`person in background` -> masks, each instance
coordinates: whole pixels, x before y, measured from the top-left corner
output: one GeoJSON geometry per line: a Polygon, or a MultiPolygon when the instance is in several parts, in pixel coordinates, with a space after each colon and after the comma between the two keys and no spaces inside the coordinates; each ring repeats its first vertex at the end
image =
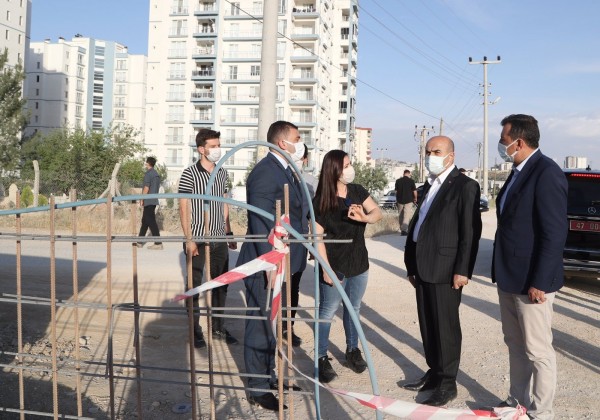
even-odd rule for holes
{"type": "MultiPolygon", "coordinates": [[[[160,234],[155,215],[156,207],[159,203],[157,198],[140,200],[140,205],[143,209],[142,223],[140,228],[139,235],[140,237],[144,237],[149,229],[154,237],[159,237],[160,234]]],[[[161,180],[159,174],[154,168],[156,164],[156,159],[151,156],[146,158],[145,165],[146,171],[144,177],[142,194],[157,194],[159,191],[161,180]]],[[[148,249],[158,250],[162,250],[163,246],[161,242],[156,242],[152,245],[148,245],[148,249]]],[[[144,242],[138,242],[137,245],[140,248],[144,246],[144,242]]]]}
{"type": "MultiPolygon", "coordinates": [[[[201,194],[209,194],[226,197],[228,174],[224,168],[219,168],[211,191],[206,191],[207,183],[221,156],[220,139],[220,132],[207,129],[200,129],[196,136],[196,142],[199,158],[197,162],[183,171],[179,183],[178,193],[201,194]]],[[[203,200],[182,198],[179,201],[180,222],[185,236],[199,237],[206,236],[203,200]]],[[[215,236],[232,235],[229,218],[229,209],[227,204],[210,200],[208,216],[208,236],[215,236]]],[[[228,271],[229,267],[229,249],[236,249],[238,245],[234,242],[209,242],[208,246],[210,258],[210,272],[211,278],[215,278],[228,271]]],[[[198,287],[202,284],[205,261],[206,244],[202,242],[183,243],[185,255],[192,257],[192,287],[198,287]]],[[[224,341],[228,344],[237,344],[238,340],[230,334],[224,325],[224,317],[212,317],[212,338],[224,341]]],[[[193,296],[194,316],[194,344],[196,348],[204,348],[206,344],[200,323],[199,306],[199,294],[193,296]]],[[[212,307],[225,307],[228,284],[212,290],[212,307]]],[[[223,310],[214,310],[214,314],[223,314],[223,310]]]]}
{"type": "Polygon", "coordinates": [[[550,420],[554,418],[553,403],[557,382],[556,356],[552,343],[553,339],[552,326],[553,304],[556,293],[564,285],[563,252],[568,231],[567,208],[568,184],[563,172],[558,165],[539,150],[540,135],[537,120],[529,115],[518,114],[508,116],[501,121],[502,129],[498,150],[504,161],[514,163],[511,174],[500,191],[496,200],[497,226],[492,264],[492,279],[497,285],[503,334],[509,353],[510,384],[509,397],[502,404],[512,406],[520,404],[526,407],[528,416],[534,419],[550,420]]]}
{"type": "Polygon", "coordinates": [[[408,279],[415,289],[419,324],[428,371],[419,380],[402,385],[406,389],[417,391],[433,390],[433,394],[422,403],[433,406],[443,406],[457,397],[456,377],[458,373],[461,353],[462,335],[459,314],[462,292],[473,272],[482,228],[481,215],[479,210],[480,190],[478,183],[461,173],[454,164],[455,159],[454,142],[447,136],[435,136],[428,140],[425,149],[425,164],[429,174],[417,212],[410,223],[404,256],[408,279]]]}
{"type": "MultiPolygon", "coordinates": [[[[378,222],[382,217],[381,211],[366,189],[358,184],[353,184],[355,173],[347,153],[341,150],[332,150],[326,154],[323,161],[318,186],[313,203],[318,236],[326,234],[326,239],[350,239],[351,243],[318,243],[317,247],[319,254],[337,275],[358,317],[362,299],[366,290],[368,279],[369,260],[364,236],[366,225],[378,222]]],[[[346,362],[348,367],[356,373],[362,373],[367,366],[358,347],[358,333],[350,317],[348,309],[344,305],[343,324],[346,340],[346,362]]],[[[331,321],[342,300],[340,293],[333,285],[333,281],[325,271],[321,270],[319,287],[320,291],[319,319],[331,321]]],[[[318,370],[320,382],[327,383],[331,381],[337,376],[330,362],[327,354],[331,322],[319,324],[318,370]]]]}
{"type": "Polygon", "coordinates": [[[395,181],[396,198],[399,215],[399,220],[401,235],[406,237],[409,223],[414,213],[415,206],[417,202],[417,191],[415,183],[411,177],[411,173],[408,169],[404,171],[403,176],[395,181]]]}

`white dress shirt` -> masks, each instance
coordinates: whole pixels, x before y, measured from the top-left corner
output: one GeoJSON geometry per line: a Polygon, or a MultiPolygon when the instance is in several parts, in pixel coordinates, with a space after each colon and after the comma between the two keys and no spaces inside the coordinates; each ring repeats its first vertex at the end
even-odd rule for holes
{"type": "Polygon", "coordinates": [[[412,238],[414,242],[417,242],[418,235],[420,230],[420,228],[426,217],[428,211],[435,197],[441,186],[444,182],[450,173],[456,166],[452,165],[443,172],[437,176],[429,175],[428,180],[430,186],[429,190],[424,198],[419,210],[418,218],[414,229],[412,238]]]}

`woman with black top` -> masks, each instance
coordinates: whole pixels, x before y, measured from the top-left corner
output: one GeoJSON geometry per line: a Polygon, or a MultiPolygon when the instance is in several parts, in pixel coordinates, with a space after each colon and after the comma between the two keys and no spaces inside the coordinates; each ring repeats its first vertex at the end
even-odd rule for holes
{"type": "MultiPolygon", "coordinates": [[[[361,301],[367,287],[369,262],[364,236],[366,223],[375,223],[383,217],[378,206],[365,188],[357,184],[352,184],[355,173],[348,156],[343,150],[332,150],[324,156],[317,189],[313,203],[317,230],[317,234],[326,234],[326,239],[351,239],[352,243],[319,243],[317,247],[319,253],[337,275],[357,315],[359,314],[361,301]]],[[[346,337],[346,359],[348,367],[358,373],[363,372],[367,366],[358,347],[358,333],[344,305],[343,324],[346,337]]],[[[331,321],[342,300],[330,277],[321,270],[319,319],[331,321]]],[[[319,327],[319,341],[318,356],[319,380],[324,383],[330,382],[337,376],[328,359],[327,353],[331,323],[322,323],[319,327]]]]}

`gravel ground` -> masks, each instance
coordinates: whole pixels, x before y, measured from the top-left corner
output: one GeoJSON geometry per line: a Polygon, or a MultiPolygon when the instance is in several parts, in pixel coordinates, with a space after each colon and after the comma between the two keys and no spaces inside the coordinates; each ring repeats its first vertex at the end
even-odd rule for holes
{"type": "MultiPolygon", "coordinates": [[[[143,366],[140,413],[136,403],[138,394],[134,381],[125,379],[135,377],[134,314],[125,306],[116,308],[113,315],[114,399],[115,419],[189,419],[190,387],[178,383],[189,381],[190,360],[185,311],[169,300],[181,290],[184,267],[180,243],[165,243],[164,251],[138,250],[139,301],[143,307],[168,309],[159,313],[145,312],[140,315],[140,359],[143,366]]],[[[420,375],[425,368],[418,326],[413,288],[406,280],[403,259],[404,238],[397,234],[375,237],[367,241],[371,259],[370,280],[361,311],[362,323],[369,345],[381,394],[396,399],[419,402],[429,396],[404,390],[397,384],[420,375]]],[[[58,383],[58,413],[77,415],[77,368],[73,361],[77,346],[82,359],[80,388],[83,415],[92,418],[110,418],[110,384],[103,364],[109,352],[109,335],[107,310],[93,305],[107,303],[107,248],[101,243],[83,243],[78,246],[79,300],[88,306],[78,312],[80,329],[75,331],[75,311],[70,307],[59,306],[56,316],[58,383]]],[[[463,348],[457,399],[450,403],[451,408],[479,408],[492,406],[505,397],[508,389],[508,355],[502,338],[496,289],[489,279],[492,242],[496,217],[490,212],[483,214],[484,230],[474,277],[464,291],[461,309],[463,348]]],[[[555,406],[558,419],[597,419],[600,404],[595,392],[600,386],[600,280],[569,281],[555,301],[554,340],[558,358],[558,385],[555,406]]],[[[52,413],[54,392],[50,372],[52,325],[50,308],[42,303],[50,297],[48,242],[26,240],[23,244],[23,295],[30,297],[22,312],[24,351],[39,357],[23,361],[29,369],[23,376],[26,409],[52,413]]],[[[232,389],[243,385],[237,373],[243,371],[243,345],[228,346],[216,342],[211,363],[215,372],[234,373],[230,375],[214,374],[215,383],[225,386],[215,391],[216,417],[220,419],[277,418],[275,414],[249,406],[243,390],[232,389]]],[[[15,293],[15,243],[0,239],[0,351],[15,352],[17,347],[16,306],[10,295],[15,293]]],[[[367,393],[371,390],[368,373],[356,374],[344,366],[344,335],[339,311],[332,329],[330,352],[333,366],[340,376],[330,384],[337,388],[367,393]]],[[[111,303],[117,304],[133,302],[131,245],[114,244],[111,254],[111,303]]],[[[321,390],[321,415],[323,419],[374,418],[374,411],[321,390]]],[[[57,297],[60,302],[73,301],[71,243],[59,242],[56,249],[57,297]]],[[[20,418],[6,409],[19,407],[17,370],[4,367],[0,372],[0,419],[20,418]]],[[[297,323],[296,332],[305,342],[294,353],[294,362],[304,373],[311,374],[314,354],[310,324],[297,323]]],[[[308,393],[294,395],[294,418],[315,418],[314,396],[308,393]]],[[[207,350],[194,351],[197,381],[204,386],[209,383],[207,350]]],[[[313,274],[307,270],[302,280],[300,306],[312,306],[313,274]]],[[[228,307],[243,307],[243,283],[230,285],[228,307]]],[[[208,388],[200,385],[198,398],[202,418],[209,418],[208,388]]],[[[243,320],[230,318],[227,326],[234,336],[243,339],[243,320]]],[[[12,363],[14,357],[3,353],[0,364],[12,363]]],[[[311,309],[298,313],[303,317],[311,317],[311,309]]],[[[311,389],[307,381],[299,381],[304,390],[311,389]]],[[[238,254],[232,251],[232,264],[238,254]]]]}

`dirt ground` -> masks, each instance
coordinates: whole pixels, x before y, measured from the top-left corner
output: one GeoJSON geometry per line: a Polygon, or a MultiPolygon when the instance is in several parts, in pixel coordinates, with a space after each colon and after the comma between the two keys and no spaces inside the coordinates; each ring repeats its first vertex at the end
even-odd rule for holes
{"type": "MultiPolygon", "coordinates": [[[[163,251],[138,249],[139,303],[144,310],[139,317],[140,361],[143,381],[139,389],[135,382],[135,316],[129,304],[133,301],[132,246],[125,243],[115,243],[111,248],[110,299],[107,290],[107,249],[103,242],[83,242],[78,245],[78,300],[82,307],[75,313],[74,306],[71,241],[58,242],[56,248],[56,296],[59,303],[54,324],[47,300],[51,296],[49,246],[46,240],[22,242],[23,304],[22,316],[24,351],[39,356],[36,360],[25,358],[24,407],[32,412],[53,412],[53,392],[58,395],[58,412],[67,415],[77,415],[77,388],[81,393],[83,416],[87,418],[110,418],[110,384],[114,390],[114,417],[120,419],[189,419],[190,388],[188,384],[190,360],[185,310],[170,299],[182,290],[185,266],[180,243],[166,242],[163,251]],[[59,386],[54,390],[49,372],[53,323],[58,345],[59,386]],[[111,351],[115,368],[112,382],[106,375],[105,363],[111,351]],[[73,361],[78,346],[82,361],[79,371],[73,361]],[[115,308],[111,320],[104,305],[108,302],[115,308]],[[141,396],[141,413],[137,406],[138,389],[141,396]]],[[[367,241],[371,262],[369,283],[361,311],[362,326],[368,340],[381,395],[411,402],[425,400],[427,393],[416,394],[398,387],[398,383],[419,376],[425,368],[418,326],[414,291],[406,279],[403,261],[404,237],[396,234],[375,237],[367,241]]],[[[508,355],[502,338],[496,289],[489,277],[495,214],[483,213],[484,230],[474,277],[464,291],[461,312],[463,339],[462,361],[458,379],[458,397],[448,407],[474,409],[492,406],[505,397],[508,389],[508,355]]],[[[596,392],[600,387],[600,280],[568,281],[555,300],[554,341],[558,359],[558,387],[555,404],[558,419],[597,419],[600,405],[596,392]]],[[[277,415],[248,405],[239,372],[244,372],[243,345],[227,346],[219,342],[214,347],[212,362],[215,383],[221,386],[215,391],[216,415],[218,419],[276,419],[277,415]]],[[[15,241],[0,238],[0,352],[15,352],[17,348],[17,326],[15,241]]],[[[365,393],[371,392],[368,373],[355,374],[343,365],[345,345],[340,310],[332,328],[330,349],[333,367],[340,376],[330,384],[336,388],[365,393]]],[[[0,419],[19,419],[12,410],[19,407],[19,381],[12,354],[0,353],[0,419]]],[[[373,411],[356,403],[320,391],[322,419],[375,418],[373,411]]],[[[312,374],[314,351],[311,325],[299,322],[295,329],[304,342],[294,353],[294,363],[306,374],[312,374]]],[[[313,390],[307,381],[301,379],[300,384],[306,392],[294,395],[294,418],[316,419],[313,390]]],[[[201,385],[209,384],[207,349],[194,350],[196,378],[201,385]]],[[[242,315],[244,288],[241,282],[230,286],[228,300],[231,315],[242,315]]],[[[311,309],[314,283],[310,265],[302,279],[300,305],[311,309]]],[[[209,418],[208,388],[200,385],[198,400],[202,418],[209,418]]],[[[243,319],[232,318],[227,321],[230,333],[243,340],[243,319]]],[[[302,318],[312,318],[312,309],[298,312],[302,318]]],[[[238,252],[231,252],[232,265],[238,252]]]]}

